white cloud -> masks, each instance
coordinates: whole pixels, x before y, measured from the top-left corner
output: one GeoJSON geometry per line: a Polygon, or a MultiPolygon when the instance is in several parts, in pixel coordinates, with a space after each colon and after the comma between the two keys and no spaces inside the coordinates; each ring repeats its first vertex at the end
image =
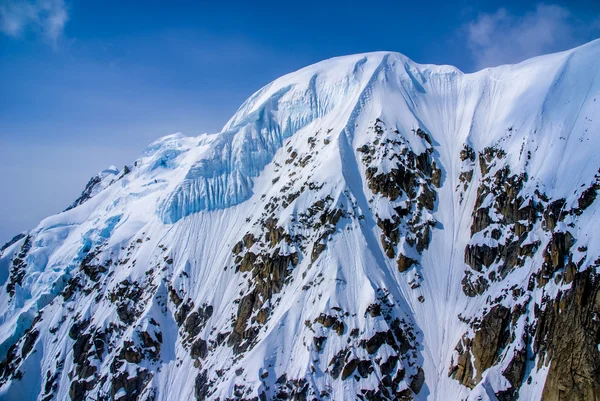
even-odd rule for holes
{"type": "Polygon", "coordinates": [[[476,19],[465,26],[468,45],[477,69],[503,64],[519,62],[534,56],[563,50],[576,46],[594,38],[594,34],[598,33],[599,27],[589,21],[583,21],[577,18],[566,8],[560,6],[541,3],[532,11],[520,16],[512,14],[507,10],[502,8],[493,13],[480,14],[476,19]]]}
{"type": "Polygon", "coordinates": [[[6,35],[13,37],[19,37],[28,31],[40,33],[43,37],[54,45],[63,34],[65,24],[67,23],[69,17],[67,8],[63,0],[4,0],[0,6],[0,31],[6,35]]]}

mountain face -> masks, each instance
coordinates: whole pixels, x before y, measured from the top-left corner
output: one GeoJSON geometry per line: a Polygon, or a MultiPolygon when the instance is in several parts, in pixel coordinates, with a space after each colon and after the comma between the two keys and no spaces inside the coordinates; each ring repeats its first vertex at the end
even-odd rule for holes
{"type": "Polygon", "coordinates": [[[397,53],[370,53],[327,60],[278,79],[251,96],[219,133],[194,137],[171,135],[152,143],[134,163],[121,171],[111,167],[90,180],[82,195],[65,212],[49,217],[2,248],[0,259],[0,400],[493,400],[600,400],[600,200],[600,40],[572,50],[467,75],[450,66],[420,65],[397,53]]]}

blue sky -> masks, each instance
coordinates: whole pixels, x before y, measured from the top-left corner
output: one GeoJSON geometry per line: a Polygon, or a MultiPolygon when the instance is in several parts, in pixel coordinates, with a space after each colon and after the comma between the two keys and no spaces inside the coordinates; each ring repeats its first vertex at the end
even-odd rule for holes
{"type": "Polygon", "coordinates": [[[0,217],[0,242],[5,242],[18,232],[34,227],[43,217],[60,211],[76,198],[92,175],[111,164],[121,167],[132,162],[147,144],[161,136],[177,131],[191,136],[204,132],[217,132],[247,97],[271,80],[309,64],[334,56],[378,50],[398,51],[421,63],[452,64],[467,72],[494,65],[517,62],[536,55],[570,48],[600,36],[600,1],[588,0],[538,3],[523,1],[462,1],[312,1],[293,2],[269,1],[134,1],[4,0],[0,1],[0,217]]]}

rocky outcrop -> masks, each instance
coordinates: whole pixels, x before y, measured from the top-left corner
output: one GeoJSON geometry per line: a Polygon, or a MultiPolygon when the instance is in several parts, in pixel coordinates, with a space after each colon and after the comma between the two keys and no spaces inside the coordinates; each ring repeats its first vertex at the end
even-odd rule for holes
{"type": "Polygon", "coordinates": [[[482,178],[472,216],[471,239],[465,250],[465,263],[469,266],[462,281],[464,294],[473,297],[496,291],[494,298],[488,296],[480,314],[467,320],[471,328],[457,345],[449,374],[470,389],[477,385],[486,371],[494,369],[507,379],[510,387],[496,392],[496,397],[502,401],[513,401],[519,398],[519,391],[525,380],[526,372],[546,366],[548,371],[542,396],[543,400],[586,399],[599,399],[600,389],[598,352],[599,326],[593,318],[599,305],[598,285],[600,281],[595,271],[600,261],[590,262],[585,255],[587,247],[579,247],[574,251],[577,240],[573,235],[577,217],[595,202],[600,176],[588,187],[582,186],[576,203],[569,203],[563,198],[553,199],[538,190],[531,193],[523,191],[528,180],[527,173],[512,174],[504,159],[506,153],[499,148],[491,147],[478,154],[482,178]],[[498,292],[498,287],[514,269],[522,268],[527,263],[529,270],[527,285],[515,284],[498,292]],[[558,293],[550,287],[550,283],[559,288],[558,293]],[[541,298],[541,303],[533,302],[541,298]]]}
{"type": "Polygon", "coordinates": [[[101,175],[96,175],[89,180],[80,196],[68,207],[64,210],[66,211],[70,210],[84,203],[91,198],[94,191],[97,186],[101,183],[102,179],[101,175]]]}
{"type": "Polygon", "coordinates": [[[15,293],[15,287],[22,284],[22,281],[25,276],[27,264],[26,262],[26,258],[31,248],[32,244],[32,239],[30,235],[28,235],[23,238],[25,238],[17,256],[13,258],[12,262],[12,266],[10,268],[8,281],[6,285],[6,291],[13,297],[15,293]]]}
{"type": "Polygon", "coordinates": [[[289,270],[298,263],[297,254],[281,255],[278,247],[271,252],[264,252],[255,256],[249,252],[245,255],[251,254],[253,262],[244,264],[243,259],[238,271],[243,272],[249,269],[252,273],[253,286],[249,293],[242,297],[239,302],[236,316],[232,326],[233,329],[228,340],[228,345],[232,346],[236,353],[244,352],[253,345],[258,331],[256,326],[266,323],[266,319],[269,313],[268,302],[274,295],[280,292],[289,276],[289,270]],[[267,307],[263,312],[263,306],[267,307]]]}
{"type": "MultiPolygon", "coordinates": [[[[568,290],[560,292],[554,300],[548,300],[540,311],[533,346],[534,351],[538,356],[537,363],[538,369],[542,365],[548,366],[548,372],[542,395],[543,399],[548,401],[571,400],[600,400],[600,353],[598,349],[600,337],[600,277],[593,267],[579,273],[576,273],[571,286],[568,290]]],[[[595,264],[600,267],[600,260],[595,264]]]]}
{"type": "Polygon", "coordinates": [[[374,139],[358,148],[357,152],[362,154],[361,160],[365,167],[365,178],[373,196],[369,202],[375,201],[376,197],[385,199],[393,213],[389,216],[379,217],[376,209],[377,224],[381,231],[381,243],[387,257],[391,259],[398,257],[397,262],[399,272],[405,272],[419,262],[414,258],[428,248],[431,240],[431,229],[437,224],[430,213],[434,210],[437,197],[436,189],[441,185],[441,171],[433,157],[433,149],[429,135],[419,128],[412,133],[422,139],[426,150],[419,154],[414,153],[409,142],[398,130],[388,128],[382,120],[377,119],[372,127],[374,139]],[[383,170],[382,165],[391,165],[387,170],[383,170]]]}
{"type": "Polygon", "coordinates": [[[451,366],[450,375],[467,387],[472,388],[481,380],[483,372],[495,364],[501,356],[502,351],[507,343],[509,332],[510,314],[510,310],[500,305],[496,305],[486,314],[481,321],[473,325],[475,334],[472,338],[465,336],[455,349],[458,355],[454,365],[451,366]]]}
{"type": "MultiPolygon", "coordinates": [[[[275,213],[292,206],[302,194],[319,192],[323,185],[310,181],[301,186],[299,191],[292,190],[296,178],[289,178],[289,183],[282,188],[280,196],[266,200],[266,209],[256,223],[257,228],[256,232],[248,232],[234,245],[232,252],[234,256],[235,270],[242,275],[250,274],[249,288],[236,302],[238,306],[232,325],[232,330],[228,335],[227,344],[232,347],[236,354],[244,353],[253,346],[259,328],[267,323],[273,306],[272,298],[282,291],[284,287],[292,278],[291,273],[303,257],[310,255],[310,263],[316,263],[331,237],[336,233],[338,224],[342,218],[350,216],[350,211],[335,206],[333,197],[326,195],[299,211],[297,218],[287,224],[287,229],[280,225],[275,213]]],[[[297,175],[296,169],[306,167],[310,160],[307,155],[301,155],[290,147],[286,150],[290,156],[286,162],[289,177],[297,175]],[[302,164],[297,159],[303,160],[302,164]]],[[[344,199],[339,199],[336,204],[341,204],[344,199]]],[[[315,141],[310,142],[313,146],[315,141]]]]}
{"type": "Polygon", "coordinates": [[[21,233],[16,235],[13,238],[6,243],[0,247],[0,254],[9,247],[17,242],[23,238],[27,237],[25,233],[21,233]]]}
{"type": "Polygon", "coordinates": [[[415,336],[414,329],[406,320],[397,317],[394,304],[389,301],[389,295],[384,291],[380,289],[377,303],[370,304],[364,315],[372,319],[383,318],[388,330],[378,331],[364,338],[358,329],[350,330],[349,337],[347,341],[348,347],[344,347],[336,353],[329,363],[328,371],[333,379],[359,381],[368,377],[373,374],[381,378],[377,389],[371,390],[363,390],[356,395],[359,399],[372,400],[410,400],[421,391],[424,381],[424,374],[417,361],[417,351],[418,343],[415,336]],[[358,347],[364,349],[369,357],[358,357],[354,351],[358,347]],[[392,352],[383,351],[386,355],[382,357],[383,347],[392,352]]]}
{"type": "Polygon", "coordinates": [[[472,238],[465,250],[465,263],[472,269],[466,273],[462,281],[464,293],[469,296],[481,295],[489,286],[489,281],[502,281],[512,269],[523,266],[527,258],[532,257],[540,244],[536,241],[530,241],[528,235],[540,218],[540,211],[543,207],[543,202],[538,195],[525,197],[521,196],[521,191],[528,178],[525,173],[512,174],[509,165],[502,165],[506,154],[501,148],[489,147],[479,154],[479,164],[482,176],[477,192],[477,196],[472,215],[471,234],[472,238]]]}

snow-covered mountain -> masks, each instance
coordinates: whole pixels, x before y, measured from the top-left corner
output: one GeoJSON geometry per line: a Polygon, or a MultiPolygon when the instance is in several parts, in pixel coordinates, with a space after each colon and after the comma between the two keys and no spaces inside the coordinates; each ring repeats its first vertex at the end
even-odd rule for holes
{"type": "Polygon", "coordinates": [[[66,211],[49,217],[2,248],[0,263],[0,400],[475,400],[600,400],[600,202],[595,201],[600,183],[600,40],[572,50],[467,75],[451,66],[418,65],[401,54],[380,52],[331,59],[282,77],[259,90],[244,103],[220,133],[189,137],[171,134],[151,144],[133,164],[120,171],[112,167],[92,179],[81,196],[66,211]]]}

